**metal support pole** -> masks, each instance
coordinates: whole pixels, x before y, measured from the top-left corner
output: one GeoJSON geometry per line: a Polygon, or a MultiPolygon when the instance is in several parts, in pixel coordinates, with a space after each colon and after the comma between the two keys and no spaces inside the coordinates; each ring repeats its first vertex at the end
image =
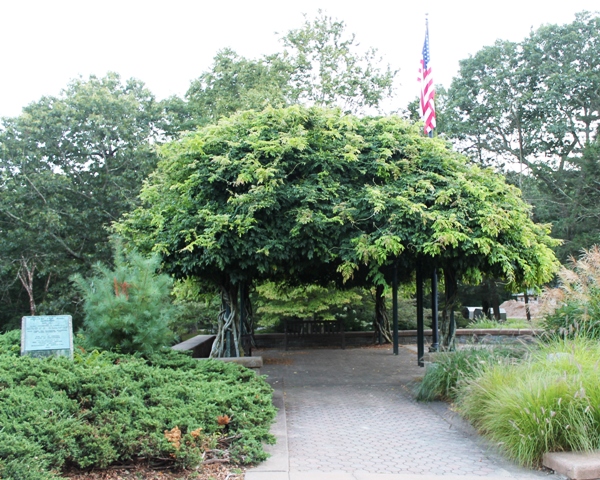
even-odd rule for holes
{"type": "Polygon", "coordinates": [[[382,333],[383,325],[383,316],[381,310],[381,302],[385,303],[385,299],[383,296],[384,289],[383,285],[377,285],[376,290],[375,297],[376,320],[378,328],[378,344],[381,345],[383,344],[383,337],[382,333]]]}
{"type": "Polygon", "coordinates": [[[437,270],[434,268],[432,272],[431,279],[431,288],[432,322],[432,343],[430,348],[430,352],[437,352],[439,349],[439,323],[438,312],[439,308],[438,301],[438,283],[437,270]]]}
{"type": "Polygon", "coordinates": [[[417,342],[418,364],[421,368],[425,365],[423,359],[424,355],[424,320],[423,309],[424,305],[423,284],[423,277],[421,267],[417,265],[416,276],[416,290],[417,312],[417,342]]]}
{"type": "MultiPolygon", "coordinates": [[[[225,350],[227,357],[231,357],[232,343],[231,328],[228,328],[225,335],[226,343],[226,348],[225,350]]],[[[226,304],[225,308],[226,312],[226,318],[230,318],[229,317],[231,313],[230,305],[226,304]]]]}
{"type": "Polygon", "coordinates": [[[392,307],[393,311],[393,351],[394,355],[399,355],[399,338],[398,327],[399,329],[398,320],[398,269],[397,262],[394,262],[393,270],[392,295],[392,299],[393,303],[392,307]]]}
{"type": "Polygon", "coordinates": [[[239,315],[240,319],[240,334],[241,346],[240,355],[243,350],[245,356],[249,356],[249,352],[246,352],[245,349],[244,341],[246,337],[246,321],[245,298],[245,285],[242,281],[239,286],[239,291],[240,303],[239,301],[240,309],[239,315]]]}

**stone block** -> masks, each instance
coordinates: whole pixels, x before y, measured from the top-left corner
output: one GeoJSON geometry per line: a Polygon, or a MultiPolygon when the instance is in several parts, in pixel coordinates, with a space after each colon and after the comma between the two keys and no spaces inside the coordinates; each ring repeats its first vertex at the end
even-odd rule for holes
{"type": "Polygon", "coordinates": [[[553,470],[557,473],[564,475],[573,480],[590,480],[600,478],[600,451],[594,452],[551,452],[544,454],[542,462],[544,466],[553,470]]]}

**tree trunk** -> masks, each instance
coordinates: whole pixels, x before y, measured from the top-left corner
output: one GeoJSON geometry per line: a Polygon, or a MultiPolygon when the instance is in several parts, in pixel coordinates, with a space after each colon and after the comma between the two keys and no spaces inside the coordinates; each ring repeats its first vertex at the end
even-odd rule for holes
{"type": "Polygon", "coordinates": [[[392,335],[391,328],[385,301],[384,286],[382,285],[377,285],[375,291],[375,313],[374,330],[376,333],[376,338],[379,343],[392,343],[392,335]]]}
{"type": "Polygon", "coordinates": [[[33,290],[34,274],[36,266],[34,261],[31,262],[22,257],[20,263],[21,265],[18,272],[18,277],[22,285],[26,291],[28,295],[29,299],[30,311],[31,316],[35,316],[36,312],[36,307],[33,290]]]}
{"type": "Polygon", "coordinates": [[[457,282],[456,273],[448,267],[443,269],[445,286],[445,300],[442,314],[440,348],[441,351],[455,351],[455,338],[456,326],[454,312],[457,295],[457,282]]]}
{"type": "Polygon", "coordinates": [[[240,320],[238,298],[238,286],[229,283],[221,286],[221,296],[222,304],[218,319],[216,337],[210,355],[211,358],[227,357],[239,357],[241,348],[241,335],[240,320]]]}
{"type": "Polygon", "coordinates": [[[528,322],[531,322],[531,317],[529,301],[529,297],[528,292],[526,287],[525,286],[524,293],[524,299],[525,305],[526,317],[528,322]]]}
{"type": "Polygon", "coordinates": [[[491,303],[492,303],[493,317],[496,321],[501,321],[500,312],[500,301],[496,283],[494,279],[491,277],[488,281],[490,295],[491,303]]]}

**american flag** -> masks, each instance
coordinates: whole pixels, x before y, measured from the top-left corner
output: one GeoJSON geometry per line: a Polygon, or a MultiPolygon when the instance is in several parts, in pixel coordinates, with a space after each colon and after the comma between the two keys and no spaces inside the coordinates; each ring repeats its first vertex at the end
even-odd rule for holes
{"type": "Polygon", "coordinates": [[[419,71],[419,82],[421,83],[420,106],[421,119],[424,123],[424,130],[425,134],[430,134],[436,128],[436,118],[434,101],[435,91],[433,81],[432,71],[430,63],[429,37],[428,30],[428,22],[426,19],[426,31],[419,71]]]}

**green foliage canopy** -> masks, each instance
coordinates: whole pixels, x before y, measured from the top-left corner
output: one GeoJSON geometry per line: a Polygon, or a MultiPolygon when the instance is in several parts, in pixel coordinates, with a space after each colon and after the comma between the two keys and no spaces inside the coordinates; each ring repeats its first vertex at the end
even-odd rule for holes
{"type": "Polygon", "coordinates": [[[271,279],[297,283],[324,282],[335,279],[364,281],[368,273],[371,282],[382,283],[385,267],[399,258],[408,273],[420,262],[429,260],[477,281],[484,271],[506,279],[512,286],[535,285],[550,280],[558,265],[551,248],[555,243],[548,235],[548,228],[531,222],[529,207],[520,199],[518,190],[492,171],[469,165],[463,157],[450,151],[446,143],[421,136],[418,128],[396,117],[358,118],[333,109],[293,107],[282,109],[268,108],[261,112],[242,112],[164,146],[159,167],[142,190],[142,205],[117,226],[117,230],[145,251],[156,251],[162,254],[165,267],[179,277],[195,276],[219,283],[271,279]]]}

